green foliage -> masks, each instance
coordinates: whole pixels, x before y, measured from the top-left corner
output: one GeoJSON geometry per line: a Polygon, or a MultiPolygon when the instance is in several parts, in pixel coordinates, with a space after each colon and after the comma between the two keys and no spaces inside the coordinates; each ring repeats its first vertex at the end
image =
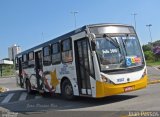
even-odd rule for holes
{"type": "Polygon", "coordinates": [[[146,61],[147,66],[159,66],[160,65],[160,61],[153,61],[155,62],[151,61],[146,61]]]}
{"type": "Polygon", "coordinates": [[[142,48],[144,52],[145,58],[150,65],[151,62],[151,65],[154,61],[155,62],[159,63],[160,59],[160,55],[157,55],[153,53],[154,48],[152,51],[151,46],[151,44],[152,44],[153,48],[157,46],[160,46],[160,40],[158,40],[152,43],[148,43],[148,44],[142,46],[142,48]]]}
{"type": "Polygon", "coordinates": [[[144,52],[147,51],[151,51],[151,46],[147,44],[148,45],[143,45],[142,47],[144,52]]]}
{"type": "Polygon", "coordinates": [[[154,53],[151,51],[144,51],[145,59],[150,61],[154,61],[155,59],[154,53]]]}
{"type": "MultiPolygon", "coordinates": [[[[10,76],[14,75],[15,71],[14,69],[14,65],[3,65],[2,68],[2,77],[5,76],[10,76]]],[[[0,75],[1,77],[1,72],[0,75]]]]}
{"type": "Polygon", "coordinates": [[[153,42],[153,46],[160,46],[160,40],[156,40],[158,41],[153,42]]]}

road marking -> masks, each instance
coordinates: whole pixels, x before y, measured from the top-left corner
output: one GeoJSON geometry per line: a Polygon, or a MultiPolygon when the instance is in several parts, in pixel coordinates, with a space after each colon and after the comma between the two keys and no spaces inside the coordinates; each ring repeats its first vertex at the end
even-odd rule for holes
{"type": "Polygon", "coordinates": [[[40,96],[35,96],[35,99],[39,99],[43,97],[40,96]]]}
{"type": "Polygon", "coordinates": [[[160,69],[156,67],[152,67],[158,71],[160,70],[160,69]]]}
{"type": "Polygon", "coordinates": [[[8,94],[5,99],[1,102],[2,104],[7,103],[9,102],[12,97],[13,97],[14,93],[10,93],[12,94],[8,94]]]}
{"type": "Polygon", "coordinates": [[[149,81],[148,84],[153,84],[160,83],[160,80],[151,80],[153,81],[149,81]]]}
{"type": "Polygon", "coordinates": [[[27,97],[27,93],[23,92],[20,97],[19,100],[20,101],[26,100],[27,97]]]}

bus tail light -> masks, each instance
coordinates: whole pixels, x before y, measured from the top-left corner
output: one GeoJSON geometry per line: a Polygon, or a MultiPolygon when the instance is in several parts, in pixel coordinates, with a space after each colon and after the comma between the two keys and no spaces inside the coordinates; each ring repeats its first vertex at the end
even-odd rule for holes
{"type": "Polygon", "coordinates": [[[101,74],[102,81],[105,82],[106,82],[110,84],[115,84],[113,82],[103,75],[101,74]]]}

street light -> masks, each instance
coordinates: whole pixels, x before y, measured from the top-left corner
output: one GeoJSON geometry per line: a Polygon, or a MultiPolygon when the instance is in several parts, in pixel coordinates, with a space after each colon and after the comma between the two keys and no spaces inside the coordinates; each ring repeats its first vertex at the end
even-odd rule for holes
{"type": "Polygon", "coordinates": [[[152,47],[152,39],[151,28],[152,24],[149,24],[145,26],[148,27],[150,36],[151,42],[151,49],[152,47]]]}
{"type": "Polygon", "coordinates": [[[134,21],[134,26],[136,31],[136,17],[137,13],[134,13],[130,15],[133,15],[134,21]]]}
{"type": "Polygon", "coordinates": [[[74,12],[70,12],[72,13],[74,17],[74,21],[75,27],[76,29],[76,24],[77,26],[76,21],[76,14],[79,12],[75,11],[72,11],[74,12]]]}

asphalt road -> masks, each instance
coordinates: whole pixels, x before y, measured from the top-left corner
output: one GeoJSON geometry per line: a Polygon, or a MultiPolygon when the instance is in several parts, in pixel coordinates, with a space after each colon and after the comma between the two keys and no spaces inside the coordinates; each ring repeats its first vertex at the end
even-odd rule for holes
{"type": "MultiPolygon", "coordinates": [[[[100,99],[87,98],[81,97],[76,98],[76,100],[69,101],[65,100],[59,95],[53,96],[54,97],[47,96],[43,97],[39,95],[39,94],[35,92],[35,94],[29,95],[22,89],[16,87],[14,78],[12,78],[7,82],[8,79],[0,79],[0,86],[6,86],[12,89],[8,92],[2,93],[0,95],[0,110],[4,112],[7,111],[16,112],[14,113],[15,115],[17,111],[19,116],[40,116],[38,117],[45,116],[49,116],[54,115],[59,117],[60,116],[70,117],[71,116],[93,116],[91,117],[98,116],[110,117],[109,116],[119,117],[120,114],[124,116],[127,116],[129,112],[136,111],[160,111],[160,84],[154,84],[150,85],[145,89],[127,93],[119,95],[112,96],[100,99]]],[[[155,76],[157,76],[152,79],[158,79],[160,74],[158,69],[157,69],[150,67],[148,69],[149,76],[155,76]]],[[[151,79],[153,78],[152,77],[149,78],[151,79]]],[[[160,117],[160,112],[159,115],[160,117]]]]}
{"type": "Polygon", "coordinates": [[[10,90],[19,90],[22,88],[17,87],[16,81],[15,77],[10,77],[12,78],[0,78],[0,87],[5,87],[9,89],[10,90]]]}
{"type": "Polygon", "coordinates": [[[159,69],[155,67],[149,67],[148,65],[147,70],[148,74],[150,79],[152,80],[156,80],[156,79],[160,80],[160,69],[159,69]]]}

